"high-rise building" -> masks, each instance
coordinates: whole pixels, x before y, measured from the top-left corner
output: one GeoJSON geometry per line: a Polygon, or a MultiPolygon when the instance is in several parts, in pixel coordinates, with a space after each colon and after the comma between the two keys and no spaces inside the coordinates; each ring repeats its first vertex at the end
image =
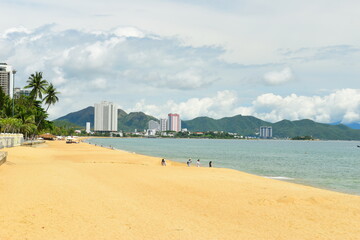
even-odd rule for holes
{"type": "Polygon", "coordinates": [[[260,138],[272,138],[272,127],[270,126],[261,126],[260,129],[260,138]]]}
{"type": "Polygon", "coordinates": [[[159,131],[160,130],[160,126],[159,122],[152,120],[151,119],[148,123],[148,129],[151,130],[159,131]]]}
{"type": "Polygon", "coordinates": [[[90,122],[86,122],[86,133],[90,133],[91,131],[91,126],[90,122]]]}
{"type": "Polygon", "coordinates": [[[168,119],[160,119],[160,131],[164,132],[168,130],[168,119]]]}
{"type": "Polygon", "coordinates": [[[22,96],[30,96],[31,92],[31,90],[29,89],[25,89],[15,88],[14,91],[14,98],[17,99],[21,97],[22,96]]]}
{"type": "Polygon", "coordinates": [[[16,72],[13,68],[5,63],[0,63],[0,86],[5,94],[9,96],[11,98],[13,98],[14,82],[14,76],[16,72]]]}
{"type": "Polygon", "coordinates": [[[103,102],[96,104],[95,103],[94,126],[94,131],[103,132],[117,132],[117,126],[118,122],[117,115],[117,106],[111,102],[109,102],[103,101],[103,102]]]}
{"type": "Polygon", "coordinates": [[[177,132],[181,131],[181,123],[180,116],[179,114],[175,114],[169,113],[168,116],[168,130],[177,132]]]}

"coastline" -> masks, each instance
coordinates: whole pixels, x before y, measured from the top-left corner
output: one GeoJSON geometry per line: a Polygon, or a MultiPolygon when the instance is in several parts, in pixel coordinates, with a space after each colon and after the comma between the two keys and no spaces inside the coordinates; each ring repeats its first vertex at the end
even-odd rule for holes
{"type": "Polygon", "coordinates": [[[158,158],[105,148],[86,143],[70,144],[60,141],[46,142],[46,146],[40,148],[18,147],[6,149],[8,156],[7,162],[0,167],[0,239],[7,239],[159,239],[356,239],[360,234],[360,197],[261,177],[230,169],[220,168],[189,168],[183,163],[168,161],[167,167],[162,167],[158,158]]]}
{"type": "MultiPolygon", "coordinates": [[[[197,155],[197,150],[188,155],[188,157],[198,156],[195,158],[206,159],[201,166],[207,167],[208,161],[215,161],[217,167],[231,169],[261,177],[273,179],[316,188],[331,191],[353,195],[360,196],[360,189],[356,186],[349,186],[341,188],[343,182],[337,182],[337,185],[332,182],[325,184],[326,181],[317,179],[318,172],[314,172],[315,175],[310,176],[305,174],[306,168],[302,172],[303,174],[292,175],[281,172],[274,173],[270,171],[252,171],[249,169],[244,168],[244,163],[242,168],[238,168],[236,164],[230,165],[222,164],[219,162],[217,157],[211,158],[217,154],[210,156],[202,153],[197,155]],[[315,177],[315,180],[314,180],[310,177],[315,177]]],[[[169,154],[169,152],[163,151],[153,151],[157,146],[152,146],[151,150],[149,149],[132,147],[132,146],[125,143],[128,149],[123,149],[119,148],[120,145],[116,146],[115,142],[110,143],[106,141],[104,142],[96,142],[97,137],[90,137],[87,143],[92,144],[102,144],[106,147],[115,144],[115,148],[125,152],[138,153],[147,156],[156,157],[161,158],[165,156],[175,162],[185,164],[187,157],[181,159],[179,158],[179,154],[169,154]],[[93,138],[95,141],[91,142],[93,138]]],[[[231,139],[194,139],[194,141],[200,140],[219,141],[225,141],[231,139]]],[[[297,143],[308,142],[315,142],[313,141],[300,141],[286,140],[288,141],[297,143]]],[[[327,178],[335,178],[340,176],[332,175],[328,175],[327,178]]],[[[337,142],[339,141],[319,141],[320,143],[333,142],[337,142]]],[[[265,167],[264,169],[272,169],[272,166],[265,167]]],[[[287,141],[285,140],[268,140],[271,141],[287,141]]],[[[136,143],[141,147],[142,142],[136,143]]],[[[259,141],[267,141],[264,139],[259,139],[259,141]]],[[[351,141],[340,141],[341,142],[353,142],[351,141]]],[[[115,140],[120,138],[111,138],[115,140]]],[[[132,138],[136,140],[140,138],[132,138]]],[[[356,177],[355,173],[351,173],[356,177]]],[[[199,145],[200,149],[203,146],[199,145]]],[[[235,158],[238,156],[232,156],[235,158]]]]}

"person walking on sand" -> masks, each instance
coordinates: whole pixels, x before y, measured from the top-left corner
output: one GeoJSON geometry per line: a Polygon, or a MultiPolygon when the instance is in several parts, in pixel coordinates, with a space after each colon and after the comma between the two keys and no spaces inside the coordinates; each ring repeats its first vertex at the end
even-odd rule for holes
{"type": "Polygon", "coordinates": [[[199,167],[200,167],[200,159],[198,159],[196,163],[196,166],[199,167]]]}
{"type": "Polygon", "coordinates": [[[164,166],[166,166],[166,162],[165,159],[162,159],[161,161],[161,165],[164,166]]]}
{"type": "Polygon", "coordinates": [[[187,162],[187,166],[190,167],[191,161],[192,163],[191,157],[187,162]]]}
{"type": "Polygon", "coordinates": [[[209,162],[209,166],[211,169],[212,165],[212,161],[209,162]]]}

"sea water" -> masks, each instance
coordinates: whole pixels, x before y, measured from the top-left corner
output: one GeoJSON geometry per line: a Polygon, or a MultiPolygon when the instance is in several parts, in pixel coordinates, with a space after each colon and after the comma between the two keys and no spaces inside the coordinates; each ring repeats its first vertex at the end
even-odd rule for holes
{"type": "Polygon", "coordinates": [[[302,141],[280,140],[225,140],[203,139],[183,139],[161,138],[95,138],[87,140],[89,143],[106,146],[111,146],[115,148],[131,152],[158,157],[185,163],[191,157],[194,164],[197,159],[200,159],[202,167],[208,167],[208,162],[212,161],[213,167],[230,168],[266,177],[293,182],[336,191],[360,195],[360,147],[359,149],[360,141],[302,141]]]}

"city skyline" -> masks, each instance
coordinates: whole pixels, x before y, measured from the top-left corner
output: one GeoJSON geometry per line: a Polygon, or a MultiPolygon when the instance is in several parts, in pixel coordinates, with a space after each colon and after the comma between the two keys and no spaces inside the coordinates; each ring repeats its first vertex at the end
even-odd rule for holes
{"type": "Polygon", "coordinates": [[[4,16],[7,20],[0,23],[0,62],[6,62],[17,70],[15,86],[22,88],[31,72],[42,71],[45,79],[53,83],[61,93],[59,104],[49,109],[50,118],[54,119],[68,113],[91,105],[91,102],[112,101],[128,112],[141,111],[159,118],[170,112],[178,112],[184,120],[202,116],[208,116],[217,119],[238,114],[255,116],[266,121],[274,122],[284,119],[292,120],[309,119],[324,123],[340,122],[345,123],[360,122],[359,49],[360,32],[358,33],[360,3],[356,1],[339,2],[322,0],[305,4],[280,0],[270,3],[255,1],[192,2],[171,0],[167,2],[156,0],[151,3],[138,0],[130,2],[108,0],[104,2],[87,4],[83,1],[61,2],[37,0],[22,1],[3,1],[4,16]]]}

